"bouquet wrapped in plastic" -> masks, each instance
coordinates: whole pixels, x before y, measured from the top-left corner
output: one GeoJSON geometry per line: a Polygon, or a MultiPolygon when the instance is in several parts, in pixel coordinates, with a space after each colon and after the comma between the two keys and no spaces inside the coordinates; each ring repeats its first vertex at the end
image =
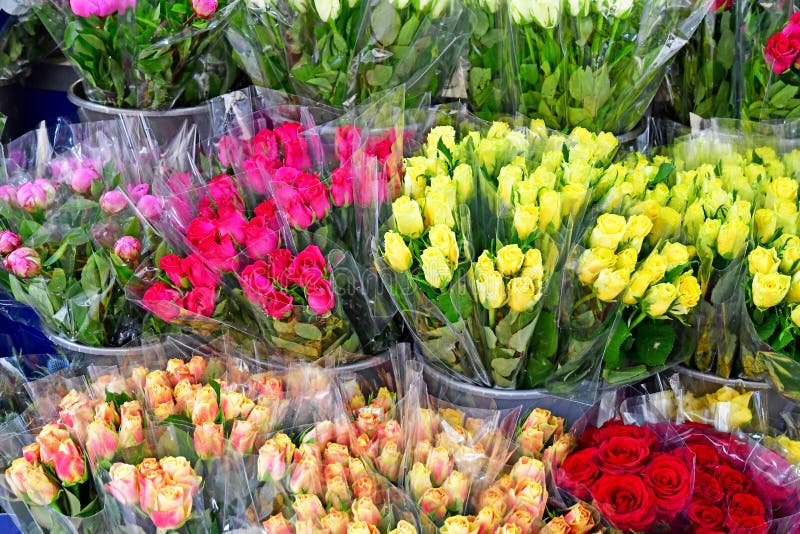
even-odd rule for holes
{"type": "MultiPolygon", "coordinates": [[[[166,6],[154,1],[135,2],[93,1],[76,1],[67,3],[43,1],[34,8],[66,57],[72,61],[82,76],[86,97],[96,103],[118,107],[146,109],[169,109],[176,105],[193,106],[211,96],[204,91],[192,90],[188,96],[201,97],[200,101],[181,99],[192,80],[207,84],[210,78],[203,62],[221,38],[235,3],[215,0],[187,0],[166,6]]],[[[216,87],[224,92],[227,87],[216,87]]]]}
{"type": "Polygon", "coordinates": [[[468,53],[469,68],[466,92],[472,111],[481,118],[489,119],[498,114],[511,111],[512,97],[507,90],[510,74],[506,66],[510,61],[511,53],[507,2],[503,0],[498,2],[488,1],[475,1],[466,3],[472,28],[468,53]]]}
{"type": "MultiPolygon", "coordinates": [[[[33,307],[52,332],[87,345],[100,346],[122,345],[133,340],[144,331],[159,331],[163,324],[139,312],[125,300],[123,288],[142,259],[158,251],[162,243],[151,226],[141,221],[117,186],[132,181],[122,177],[136,170],[129,166],[130,158],[118,141],[117,124],[108,122],[82,126],[59,127],[52,148],[45,131],[32,132],[9,145],[8,177],[2,190],[5,283],[17,300],[33,307]],[[63,133],[68,135],[66,142],[61,137],[63,133]]],[[[147,192],[145,186],[131,189],[134,198],[147,192]]]]}
{"type": "Polygon", "coordinates": [[[0,29],[0,80],[9,81],[24,73],[32,65],[46,56],[55,49],[55,44],[46,32],[42,23],[31,9],[15,16],[9,16],[4,20],[0,29]]]}
{"type": "Polygon", "coordinates": [[[515,51],[515,78],[519,80],[519,108],[526,114],[544,119],[549,127],[560,130],[581,126],[595,132],[604,131],[620,134],[633,130],[639,123],[662,81],[671,60],[687,42],[707,12],[707,2],[669,2],[665,4],[654,4],[645,1],[623,2],[547,2],[540,5],[514,0],[510,5],[515,51]]]}

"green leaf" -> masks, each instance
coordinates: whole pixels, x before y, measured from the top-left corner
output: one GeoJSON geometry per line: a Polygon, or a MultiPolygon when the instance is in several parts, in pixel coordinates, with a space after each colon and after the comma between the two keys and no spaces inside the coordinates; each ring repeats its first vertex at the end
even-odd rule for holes
{"type": "Polygon", "coordinates": [[[498,374],[503,377],[510,377],[516,370],[519,366],[520,362],[520,358],[494,358],[491,362],[492,369],[498,374]]]}
{"type": "Polygon", "coordinates": [[[322,339],[323,335],[322,331],[316,326],[312,324],[306,323],[301,323],[299,322],[294,325],[295,329],[295,333],[299,336],[305,339],[312,341],[316,341],[322,339]]]}
{"type": "Polygon", "coordinates": [[[794,341],[794,336],[791,328],[781,328],[779,335],[771,342],[772,348],[778,351],[781,351],[791,343],[794,341]]]}
{"type": "Polygon", "coordinates": [[[387,84],[391,79],[393,72],[393,68],[383,65],[375,65],[374,67],[366,72],[366,80],[369,85],[375,87],[381,87],[387,84]]]}
{"type": "Polygon", "coordinates": [[[645,364],[649,366],[663,366],[671,353],[676,340],[676,334],[674,329],[669,321],[657,320],[647,320],[638,325],[634,331],[635,343],[632,357],[637,361],[645,364]]]}
{"type": "Polygon", "coordinates": [[[385,1],[383,1],[375,7],[370,19],[371,26],[373,35],[377,41],[386,46],[392,44],[397,37],[400,31],[401,21],[396,9],[392,5],[385,1]]]}
{"type": "Polygon", "coordinates": [[[778,326],[779,322],[778,314],[773,313],[763,314],[766,316],[764,322],[760,324],[754,324],[757,333],[760,339],[766,342],[772,337],[778,326]]]}
{"type": "Polygon", "coordinates": [[[609,342],[603,355],[605,369],[610,369],[615,370],[619,368],[622,362],[622,354],[621,350],[622,344],[632,335],[627,325],[624,321],[618,321],[617,325],[610,337],[609,342]]]}
{"type": "Polygon", "coordinates": [[[657,173],[655,176],[650,182],[648,186],[649,188],[653,188],[657,185],[661,183],[667,183],[668,180],[675,168],[673,164],[666,162],[661,164],[657,173]]]}
{"type": "Polygon", "coordinates": [[[579,68],[572,73],[568,82],[568,86],[569,92],[573,99],[579,101],[584,109],[590,114],[592,118],[596,118],[599,114],[600,109],[606,104],[611,95],[611,86],[607,68],[604,64],[602,67],[595,72],[590,67],[579,68]]]}
{"type": "Polygon", "coordinates": [[[134,399],[124,392],[120,393],[115,393],[106,389],[105,396],[105,402],[113,403],[119,412],[121,406],[125,403],[133,401],[134,399]]]}

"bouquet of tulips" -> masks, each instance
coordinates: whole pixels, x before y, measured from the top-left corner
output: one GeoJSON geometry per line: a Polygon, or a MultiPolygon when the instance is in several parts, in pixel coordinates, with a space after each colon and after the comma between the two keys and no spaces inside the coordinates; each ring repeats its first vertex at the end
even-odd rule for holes
{"type": "Polygon", "coordinates": [[[77,0],[67,3],[44,1],[33,7],[66,57],[71,60],[82,76],[86,97],[96,103],[119,107],[153,109],[169,109],[176,105],[192,106],[218,94],[208,94],[211,89],[224,92],[229,88],[212,82],[204,62],[224,34],[224,29],[235,3],[215,0],[186,0],[166,7],[155,1],[136,2],[105,0],[98,2],[77,0]],[[186,90],[191,83],[199,84],[199,90],[186,90]],[[181,99],[185,94],[195,99],[181,99]]]}
{"type": "MultiPolygon", "coordinates": [[[[74,140],[69,151],[57,155],[47,142],[31,141],[38,132],[33,132],[9,145],[9,175],[0,192],[5,284],[17,300],[34,307],[52,332],[87,345],[112,346],[130,342],[143,332],[159,332],[164,324],[130,307],[125,299],[123,289],[142,260],[152,254],[163,254],[164,246],[152,227],[141,220],[131,208],[125,194],[116,188],[124,182],[134,184],[135,180],[123,177],[136,172],[129,164],[131,159],[115,141],[117,123],[96,123],[91,126],[70,128],[74,140]],[[30,153],[33,148],[42,153],[30,153]]],[[[147,191],[147,184],[129,188],[131,198],[141,198],[147,191]]]]}
{"type": "Polygon", "coordinates": [[[705,2],[672,2],[657,6],[645,1],[621,2],[601,2],[583,1],[569,2],[549,1],[538,5],[519,0],[510,2],[513,38],[515,50],[514,78],[519,80],[519,107],[524,113],[544,119],[549,127],[560,130],[581,126],[595,132],[606,131],[619,134],[633,130],[640,121],[663,79],[669,63],[694,32],[708,9],[705,2]]]}

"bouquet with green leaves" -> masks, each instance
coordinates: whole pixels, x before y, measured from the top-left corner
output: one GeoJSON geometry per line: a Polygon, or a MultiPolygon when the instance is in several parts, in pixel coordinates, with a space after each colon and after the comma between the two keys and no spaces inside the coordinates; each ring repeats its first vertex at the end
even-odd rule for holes
{"type": "Polygon", "coordinates": [[[468,6],[472,32],[469,44],[468,58],[470,67],[467,86],[467,95],[473,111],[478,116],[488,119],[499,113],[511,111],[511,99],[508,89],[510,82],[506,67],[509,63],[511,50],[509,45],[510,37],[508,30],[508,14],[506,0],[470,0],[468,6]]]}
{"type": "Polygon", "coordinates": [[[56,47],[51,38],[46,32],[40,20],[31,10],[18,16],[8,18],[0,30],[0,80],[11,80],[25,72],[33,62],[41,59],[52,51],[56,47]]]}
{"type": "Polygon", "coordinates": [[[234,4],[228,0],[183,0],[167,3],[154,0],[131,1],[127,0],[75,0],[68,3],[45,0],[34,8],[66,57],[70,59],[82,75],[86,97],[94,102],[118,107],[152,109],[169,109],[176,105],[191,106],[212,96],[197,88],[185,93],[191,82],[205,86],[209,83],[204,60],[221,38],[234,4]]]}
{"type": "Polygon", "coordinates": [[[576,0],[563,3],[557,0],[536,3],[514,0],[510,3],[516,60],[516,77],[519,81],[519,108],[526,114],[543,118],[549,127],[560,130],[581,126],[595,132],[606,131],[618,134],[633,130],[644,115],[659,86],[672,59],[692,35],[707,10],[706,2],[685,2],[672,0],[656,4],[644,0],[628,1],[604,1],[576,0]]]}

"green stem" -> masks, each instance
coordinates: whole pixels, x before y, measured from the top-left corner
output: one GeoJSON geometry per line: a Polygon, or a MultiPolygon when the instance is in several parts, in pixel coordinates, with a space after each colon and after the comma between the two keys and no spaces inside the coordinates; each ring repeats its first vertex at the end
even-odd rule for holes
{"type": "Polygon", "coordinates": [[[496,309],[493,308],[488,310],[489,312],[489,325],[492,330],[495,326],[496,313],[496,309]]]}
{"type": "Polygon", "coordinates": [[[629,326],[629,332],[633,332],[633,331],[642,321],[648,317],[646,313],[642,312],[640,312],[640,313],[636,318],[629,326]]]}

